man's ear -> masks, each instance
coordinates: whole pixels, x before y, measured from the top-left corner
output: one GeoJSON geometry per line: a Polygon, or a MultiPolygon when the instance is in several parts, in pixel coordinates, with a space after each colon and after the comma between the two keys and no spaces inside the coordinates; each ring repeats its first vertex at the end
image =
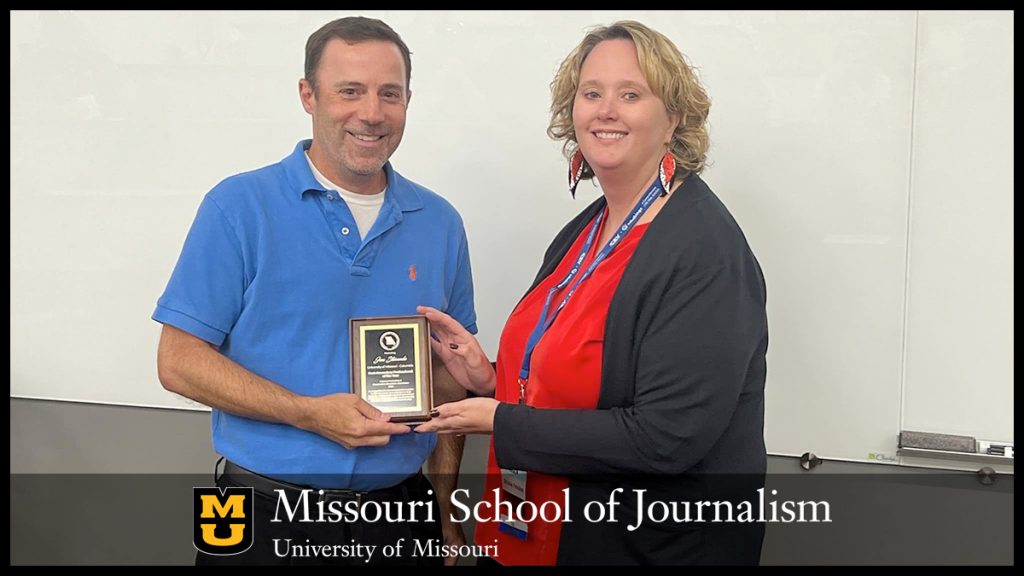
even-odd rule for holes
{"type": "Polygon", "coordinates": [[[406,103],[407,107],[411,101],[412,98],[412,94],[411,90],[407,90],[406,103]]]}
{"type": "Polygon", "coordinates": [[[316,95],[311,83],[306,78],[301,78],[299,81],[299,90],[300,100],[304,109],[307,113],[312,114],[314,107],[316,95]]]}

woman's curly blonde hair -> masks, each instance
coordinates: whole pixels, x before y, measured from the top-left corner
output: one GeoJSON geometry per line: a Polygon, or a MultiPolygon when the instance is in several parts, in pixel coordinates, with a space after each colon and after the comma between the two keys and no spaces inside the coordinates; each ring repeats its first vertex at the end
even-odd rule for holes
{"type": "MultiPolygon", "coordinates": [[[[581,42],[563,61],[551,85],[552,100],[550,122],[546,133],[554,140],[564,140],[563,152],[569,160],[579,147],[572,116],[574,101],[579,84],[580,71],[585,60],[596,45],[604,40],[623,39],[632,41],[637,49],[639,65],[646,80],[655,94],[661,98],[670,114],[676,114],[680,121],[672,136],[669,149],[677,162],[677,175],[699,174],[704,169],[709,143],[707,124],[710,100],[693,69],[675,45],[664,35],[638,22],[626,20],[594,29],[587,34],[581,42]]],[[[582,179],[592,178],[595,174],[585,162],[582,179]]]]}

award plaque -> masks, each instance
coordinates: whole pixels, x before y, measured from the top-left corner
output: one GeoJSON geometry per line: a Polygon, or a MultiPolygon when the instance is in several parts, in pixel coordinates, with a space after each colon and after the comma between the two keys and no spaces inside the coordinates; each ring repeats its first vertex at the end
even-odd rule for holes
{"type": "Polygon", "coordinates": [[[351,380],[352,392],[391,417],[391,422],[407,424],[421,423],[430,420],[429,414],[433,407],[431,356],[428,322],[425,316],[403,316],[399,317],[350,318],[351,380]]]}

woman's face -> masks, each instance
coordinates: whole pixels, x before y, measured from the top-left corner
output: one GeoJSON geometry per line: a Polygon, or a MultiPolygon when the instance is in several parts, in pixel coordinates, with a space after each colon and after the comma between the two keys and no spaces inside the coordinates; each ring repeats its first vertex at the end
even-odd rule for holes
{"type": "Polygon", "coordinates": [[[663,157],[678,119],[668,113],[663,102],[650,88],[640,68],[636,48],[632,41],[624,39],[613,39],[600,42],[594,47],[582,65],[573,110],[573,121],[578,143],[586,159],[600,179],[601,173],[616,170],[637,171],[663,157]]]}

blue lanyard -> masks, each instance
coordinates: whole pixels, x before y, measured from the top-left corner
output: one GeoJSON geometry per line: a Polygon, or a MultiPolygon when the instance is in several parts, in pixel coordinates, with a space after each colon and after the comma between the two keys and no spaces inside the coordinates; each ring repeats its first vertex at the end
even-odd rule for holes
{"type": "Polygon", "coordinates": [[[555,293],[570,285],[576,277],[592,246],[594,238],[604,218],[604,211],[602,211],[592,225],[580,253],[566,277],[549,290],[539,318],[527,341],[518,381],[520,392],[520,403],[525,402],[525,388],[529,377],[532,354],[540,339],[548,329],[579,287],[629,232],[663,190],[660,178],[656,178],[652,185],[629,214],[624,222],[583,273],[572,285],[555,310],[549,315],[550,304],[555,293]]]}

